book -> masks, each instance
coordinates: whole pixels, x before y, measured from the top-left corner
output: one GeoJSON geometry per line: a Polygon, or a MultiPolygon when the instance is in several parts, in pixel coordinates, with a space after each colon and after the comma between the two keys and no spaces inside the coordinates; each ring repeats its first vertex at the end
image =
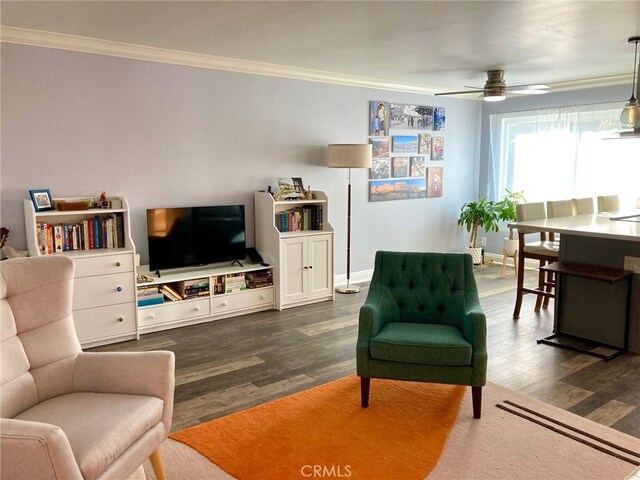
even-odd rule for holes
{"type": "Polygon", "coordinates": [[[54,228],[54,250],[57,254],[58,253],[63,251],[63,235],[62,226],[57,224],[54,228]]]}

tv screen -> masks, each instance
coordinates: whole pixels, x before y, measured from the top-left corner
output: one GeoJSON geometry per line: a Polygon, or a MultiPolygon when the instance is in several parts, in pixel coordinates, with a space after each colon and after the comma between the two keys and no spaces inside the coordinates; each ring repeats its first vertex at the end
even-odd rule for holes
{"type": "Polygon", "coordinates": [[[215,206],[147,209],[147,225],[150,271],[210,264],[245,259],[245,218],[244,205],[227,205],[225,206],[215,206]]]}

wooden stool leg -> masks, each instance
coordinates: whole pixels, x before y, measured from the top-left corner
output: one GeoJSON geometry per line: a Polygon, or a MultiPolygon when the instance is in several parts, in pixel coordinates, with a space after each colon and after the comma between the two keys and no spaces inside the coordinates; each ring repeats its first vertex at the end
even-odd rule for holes
{"type": "Polygon", "coordinates": [[[159,450],[155,450],[149,458],[150,461],[157,480],[167,480],[159,450]]]}
{"type": "Polygon", "coordinates": [[[508,257],[506,249],[503,249],[503,259],[502,264],[501,275],[504,275],[506,265],[507,257],[508,257]]]}
{"type": "MultiPolygon", "coordinates": [[[[523,292],[524,276],[524,255],[519,255],[518,258],[517,279],[516,300],[513,315],[513,319],[518,319],[522,303],[523,292]]],[[[519,243],[520,247],[519,251],[523,251],[524,241],[521,235],[519,243]]]]}

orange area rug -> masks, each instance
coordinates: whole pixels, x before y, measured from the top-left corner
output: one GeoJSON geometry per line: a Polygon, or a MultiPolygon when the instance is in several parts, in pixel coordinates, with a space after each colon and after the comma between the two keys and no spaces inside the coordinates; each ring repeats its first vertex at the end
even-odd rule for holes
{"type": "Polygon", "coordinates": [[[172,434],[171,438],[192,447],[233,476],[240,479],[342,478],[374,480],[395,478],[422,479],[434,468],[442,452],[449,432],[453,426],[466,388],[458,386],[372,379],[369,408],[360,408],[360,384],[358,376],[350,376],[339,380],[172,434]]]}

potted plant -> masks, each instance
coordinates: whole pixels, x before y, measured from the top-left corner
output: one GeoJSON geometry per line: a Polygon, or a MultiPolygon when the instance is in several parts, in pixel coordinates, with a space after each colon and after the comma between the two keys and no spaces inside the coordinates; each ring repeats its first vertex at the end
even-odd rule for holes
{"type": "Polygon", "coordinates": [[[498,231],[499,227],[498,223],[499,219],[498,213],[495,207],[496,203],[483,198],[478,201],[466,203],[462,206],[460,215],[458,222],[458,226],[464,226],[471,235],[470,239],[469,246],[465,248],[465,252],[470,253],[474,264],[480,264],[482,259],[482,248],[478,247],[478,233],[481,226],[486,231],[498,231]]]}
{"type": "MultiPolygon", "coordinates": [[[[465,251],[471,254],[473,259],[473,264],[480,264],[482,257],[482,249],[478,245],[478,237],[479,229],[482,228],[487,232],[493,231],[498,232],[501,221],[516,221],[516,206],[518,202],[524,198],[522,192],[512,192],[506,189],[506,193],[502,199],[498,201],[490,201],[485,198],[480,199],[479,201],[466,203],[462,206],[458,224],[460,226],[464,226],[471,235],[469,246],[465,248],[465,251]]],[[[509,239],[516,244],[514,248],[512,242],[506,247],[502,247],[514,252],[518,249],[517,241],[513,239],[513,232],[510,227],[509,239]]]]}
{"type": "MultiPolygon", "coordinates": [[[[517,220],[516,211],[516,205],[525,200],[523,192],[512,192],[508,189],[505,189],[505,195],[501,200],[495,203],[495,210],[500,221],[510,222],[514,222],[517,220]]],[[[509,237],[503,239],[503,251],[509,256],[514,256],[518,248],[518,241],[514,237],[513,228],[509,226],[509,237]]]]}

